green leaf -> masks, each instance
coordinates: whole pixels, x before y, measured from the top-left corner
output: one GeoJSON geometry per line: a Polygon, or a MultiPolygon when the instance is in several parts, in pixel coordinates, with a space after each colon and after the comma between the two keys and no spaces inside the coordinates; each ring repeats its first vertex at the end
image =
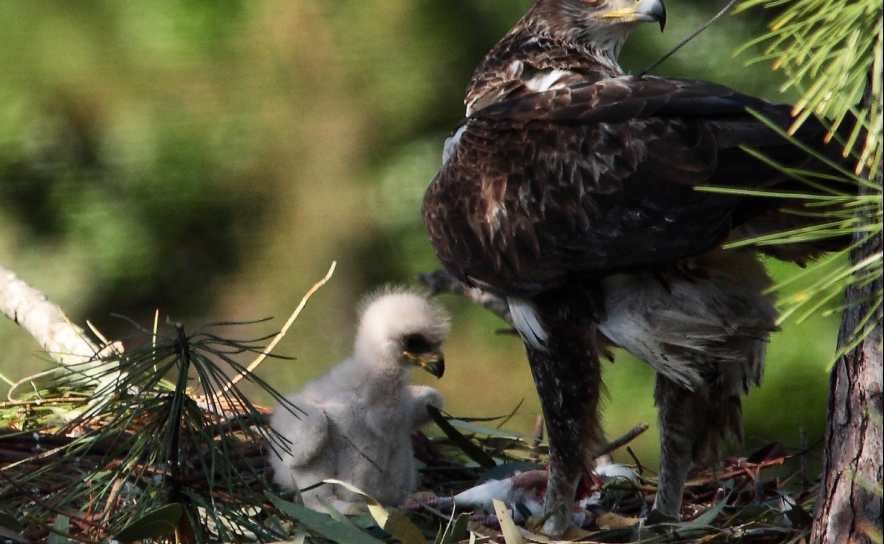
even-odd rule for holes
{"type": "Polygon", "coordinates": [[[812,523],[813,519],[811,515],[799,505],[795,504],[794,506],[785,512],[785,514],[794,527],[800,528],[809,527],[812,523]]]}
{"type": "Polygon", "coordinates": [[[266,494],[267,498],[282,512],[307,526],[310,531],[336,542],[343,542],[355,544],[383,544],[381,541],[354,527],[340,523],[329,516],[312,510],[304,506],[288,502],[272,494],[266,494]]]}
{"type": "Polygon", "coordinates": [[[4,513],[0,512],[0,538],[9,540],[18,543],[25,543],[29,542],[19,533],[23,528],[15,518],[4,513]]]}
{"type": "Polygon", "coordinates": [[[653,509],[646,518],[645,523],[646,526],[666,524],[672,524],[679,523],[678,519],[668,516],[656,509],[653,509]]]}
{"type": "Polygon", "coordinates": [[[512,430],[507,430],[480,425],[457,419],[447,420],[455,428],[474,433],[483,434],[494,437],[514,439],[531,439],[527,434],[512,430]]]}
{"type": "Polygon", "coordinates": [[[432,419],[437,425],[467,456],[485,469],[490,469],[496,466],[496,462],[477,445],[462,434],[455,428],[448,421],[436,407],[427,405],[427,409],[432,419]]]}
{"type": "Polygon", "coordinates": [[[68,534],[70,530],[70,521],[67,516],[59,515],[56,518],[53,524],[53,530],[57,531],[50,534],[47,539],[47,544],[74,544],[76,542],[62,535],[68,534]]]}
{"type": "Polygon", "coordinates": [[[16,532],[24,530],[24,528],[15,518],[3,512],[0,512],[0,528],[6,528],[16,532]]]}
{"type": "Polygon", "coordinates": [[[727,504],[728,498],[726,497],[690,522],[689,522],[688,526],[693,527],[699,527],[710,526],[722,511],[727,504]]]}
{"type": "Polygon", "coordinates": [[[159,538],[175,530],[183,513],[183,506],[179,503],[171,503],[150,511],[140,518],[130,523],[115,535],[114,539],[125,543],[139,540],[159,538]]]}
{"type": "Polygon", "coordinates": [[[369,508],[381,528],[405,544],[426,544],[427,540],[419,528],[415,525],[403,514],[396,510],[387,510],[378,505],[368,507],[369,508]]]}
{"type": "Polygon", "coordinates": [[[368,510],[377,523],[379,527],[399,540],[404,544],[426,544],[427,540],[419,529],[406,517],[401,512],[394,510],[388,510],[375,499],[360,489],[344,481],[333,479],[328,479],[323,481],[339,485],[366,498],[368,510]]]}
{"type": "MultiPolygon", "coordinates": [[[[340,523],[362,530],[368,528],[364,526],[358,527],[343,513],[334,508],[333,506],[318,496],[317,500],[324,509],[327,514],[340,523]]],[[[373,517],[372,519],[372,525],[374,525],[373,517]]]]}
{"type": "Polygon", "coordinates": [[[738,522],[756,521],[762,518],[766,515],[772,512],[772,510],[769,506],[758,504],[747,504],[735,515],[733,517],[731,521],[738,522]]]}

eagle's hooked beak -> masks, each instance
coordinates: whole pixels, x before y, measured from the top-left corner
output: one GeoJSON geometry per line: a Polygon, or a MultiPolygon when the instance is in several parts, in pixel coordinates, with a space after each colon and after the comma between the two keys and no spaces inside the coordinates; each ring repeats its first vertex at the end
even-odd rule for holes
{"type": "Polygon", "coordinates": [[[635,20],[643,22],[658,22],[660,27],[661,32],[664,30],[666,21],[666,9],[663,0],[641,0],[635,8],[635,20]]]}
{"type": "Polygon", "coordinates": [[[664,29],[666,20],[666,9],[663,0],[636,0],[636,6],[629,8],[622,8],[613,10],[598,16],[600,18],[613,18],[631,22],[655,22],[659,23],[661,31],[664,29]]]}
{"type": "Polygon", "coordinates": [[[405,350],[402,354],[416,365],[420,367],[435,377],[440,378],[443,376],[445,368],[444,357],[440,350],[434,350],[429,352],[417,354],[405,350]]]}

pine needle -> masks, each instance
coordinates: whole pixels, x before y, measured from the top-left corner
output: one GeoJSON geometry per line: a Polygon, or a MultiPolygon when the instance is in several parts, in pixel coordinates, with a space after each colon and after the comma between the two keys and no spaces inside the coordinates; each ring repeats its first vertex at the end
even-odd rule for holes
{"type": "Polygon", "coordinates": [[[286,334],[305,306],[310,297],[329,280],[332,276],[336,267],[336,261],[333,261],[326,275],[320,280],[304,295],[299,304],[280,331],[267,347],[265,351],[258,356],[244,371],[235,377],[227,384],[222,388],[222,392],[226,392],[248,374],[260,365],[266,357],[286,334]]]}

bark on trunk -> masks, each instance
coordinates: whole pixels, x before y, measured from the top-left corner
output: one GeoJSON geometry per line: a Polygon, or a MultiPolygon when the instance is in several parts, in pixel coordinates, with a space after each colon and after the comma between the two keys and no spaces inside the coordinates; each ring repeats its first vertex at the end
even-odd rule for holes
{"type": "MultiPolygon", "coordinates": [[[[873,331],[863,342],[838,359],[831,376],[821,495],[816,508],[811,535],[811,543],[830,544],[880,542],[882,515],[881,487],[884,476],[881,415],[883,410],[882,383],[883,379],[881,309],[880,305],[872,317],[873,331]]],[[[863,318],[867,316],[875,297],[880,297],[882,284],[880,276],[873,284],[862,287],[851,286],[846,293],[848,302],[866,301],[849,308],[845,313],[839,336],[839,346],[847,345],[863,318]]],[[[867,240],[852,256],[853,263],[882,250],[882,237],[880,232],[867,240]]],[[[878,187],[876,192],[880,199],[881,177],[879,173],[876,180],[878,187]]],[[[875,218],[866,218],[866,222],[873,222],[875,218]]]]}

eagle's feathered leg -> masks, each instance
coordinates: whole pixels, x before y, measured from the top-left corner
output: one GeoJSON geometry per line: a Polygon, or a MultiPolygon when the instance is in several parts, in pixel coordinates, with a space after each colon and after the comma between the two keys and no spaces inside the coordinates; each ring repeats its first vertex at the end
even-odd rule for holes
{"type": "Polygon", "coordinates": [[[510,299],[510,306],[516,326],[524,341],[531,370],[539,395],[549,441],[550,467],[543,511],[549,515],[542,529],[545,534],[558,536],[564,533],[571,524],[575,493],[580,477],[592,468],[592,460],[585,458],[586,452],[594,451],[604,444],[604,436],[600,426],[599,401],[602,384],[599,357],[595,335],[595,326],[586,307],[593,305],[591,299],[581,287],[570,289],[549,291],[528,299],[510,299]]]}
{"type": "Polygon", "coordinates": [[[678,517],[685,480],[691,461],[703,461],[717,457],[719,445],[730,436],[742,439],[741,397],[761,381],[768,335],[776,329],[776,312],[771,294],[766,294],[771,282],[759,260],[750,252],[718,250],[680,264],[675,269],[611,276],[603,280],[604,310],[598,329],[612,342],[646,362],[658,372],[655,397],[659,412],[661,464],[655,507],[670,516],[678,517]]]}
{"type": "Polygon", "coordinates": [[[742,441],[742,410],[740,395],[727,395],[722,398],[711,397],[706,393],[696,393],[680,386],[662,374],[658,372],[655,390],[655,404],[659,407],[658,418],[660,433],[661,457],[658,478],[658,487],[654,508],[671,517],[679,518],[686,479],[692,461],[699,463],[717,459],[719,446],[729,434],[742,441]]]}

